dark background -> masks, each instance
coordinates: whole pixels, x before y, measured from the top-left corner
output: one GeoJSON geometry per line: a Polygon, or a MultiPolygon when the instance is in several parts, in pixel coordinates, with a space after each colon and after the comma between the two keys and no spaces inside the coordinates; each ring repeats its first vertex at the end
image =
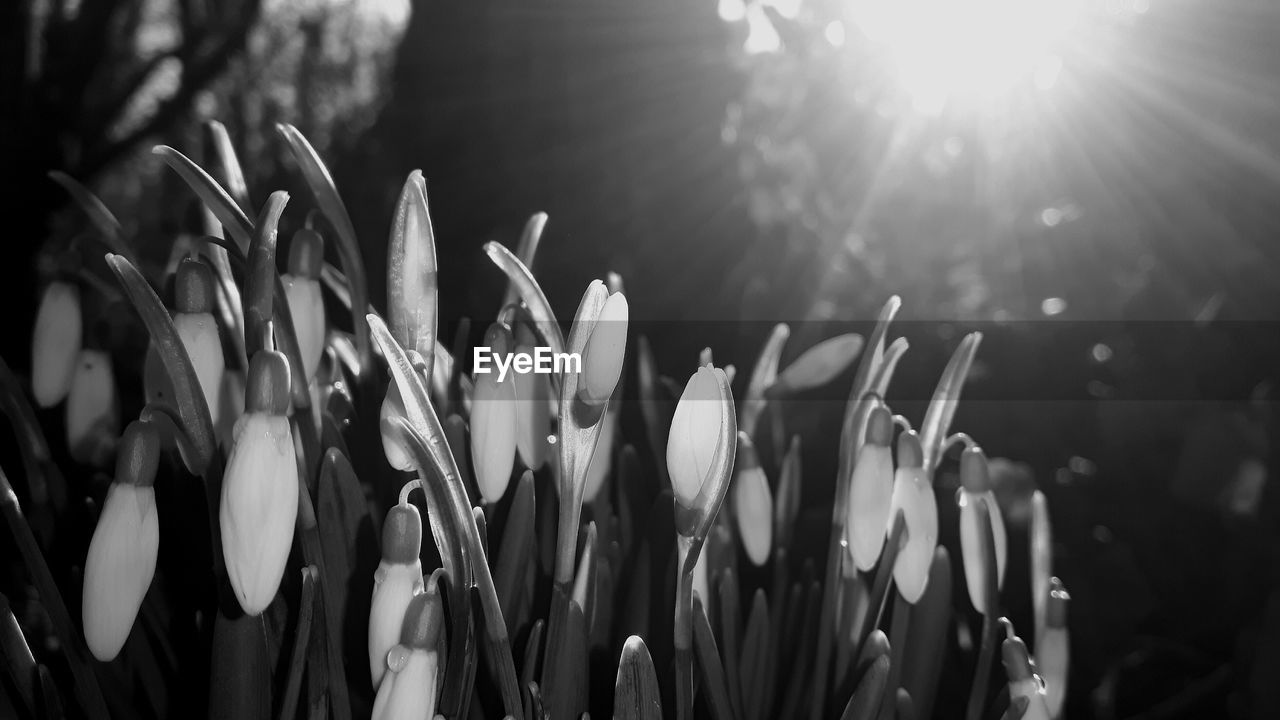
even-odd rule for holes
{"type": "MultiPolygon", "coordinates": [[[[148,263],[163,266],[175,238],[200,227],[191,196],[146,150],[163,141],[202,161],[209,157],[200,123],[213,117],[226,123],[245,163],[255,204],[277,186],[306,197],[270,128],[277,120],[298,124],[329,162],[361,238],[375,304],[384,298],[385,243],[392,207],[406,173],[423,169],[438,243],[443,319],[491,319],[504,282],[479,249],[490,238],[512,244],[530,212],[551,216],[536,269],[556,312],[568,316],[588,282],[613,269],[624,276],[633,319],[653,341],[661,371],[681,380],[704,345],[745,374],[774,320],[794,323],[787,359],[820,338],[851,329],[865,333],[885,297],[900,294],[911,345],[889,400],[916,421],[957,338],[969,328],[989,333],[957,424],[997,456],[1009,457],[1001,498],[1015,519],[1031,486],[1049,495],[1059,547],[1057,571],[1072,592],[1072,717],[1280,717],[1280,603],[1275,482],[1278,265],[1280,58],[1273,49],[1280,11],[1263,2],[1171,0],[1097,29],[1057,100],[1037,101],[1026,122],[1010,108],[913,124],[853,35],[839,54],[820,42],[837,5],[815,0],[796,18],[771,17],[783,43],[779,53],[752,55],[742,50],[747,25],[720,20],[713,1],[418,2],[397,15],[373,3],[228,1],[32,3],[19,0],[0,8],[0,215],[5,221],[6,361],[21,375],[28,373],[30,322],[42,283],[70,264],[107,278],[82,217],[45,173],[61,168],[102,196],[148,263]],[[1267,481],[1259,499],[1242,508],[1227,501],[1248,464],[1261,464],[1267,481]],[[1048,298],[1065,300],[1065,311],[1048,316],[1048,298]]],[[[820,518],[827,510],[844,379],[794,412],[791,426],[805,438],[806,503],[820,518]]],[[[104,302],[88,321],[106,343],[129,321],[104,302]]],[[[115,358],[122,386],[137,388],[137,358],[115,358]]],[[[41,418],[56,437],[58,413],[41,418]]]]}

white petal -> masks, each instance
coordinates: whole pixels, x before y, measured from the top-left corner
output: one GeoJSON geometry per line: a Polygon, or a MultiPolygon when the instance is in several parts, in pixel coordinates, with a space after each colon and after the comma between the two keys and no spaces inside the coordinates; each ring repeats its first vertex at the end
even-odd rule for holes
{"type": "Polygon", "coordinates": [[[220,509],[222,541],[229,579],[242,608],[250,615],[258,615],[268,606],[277,591],[292,544],[299,492],[296,454],[287,418],[250,412],[238,421],[234,433],[235,437],[224,477],[220,509]]]}
{"type": "Polygon", "coordinates": [[[412,651],[404,668],[389,675],[379,688],[372,714],[372,720],[433,720],[437,701],[438,665],[436,653],[422,650],[412,651]]]}
{"type": "Polygon", "coordinates": [[[153,488],[114,483],[110,487],[86,557],[83,590],[82,617],[86,642],[96,659],[108,662],[118,654],[128,636],[154,574],[158,548],[159,530],[153,488]]]}
{"type": "Polygon", "coordinates": [[[77,360],[66,407],[66,426],[68,445],[72,455],[79,462],[100,464],[106,460],[119,431],[119,424],[116,391],[110,356],[101,350],[81,350],[77,360]]]}
{"type": "Polygon", "coordinates": [[[403,624],[406,609],[412,596],[423,589],[422,569],[420,563],[404,564],[382,561],[376,572],[369,619],[368,646],[372,679],[375,689],[379,686],[387,669],[387,654],[397,644],[403,624]]]}
{"type": "Polygon", "coordinates": [[[871,444],[865,444],[859,454],[851,480],[849,503],[847,510],[846,530],[849,541],[849,550],[857,568],[861,571],[868,571],[875,566],[883,547],[890,518],[889,510],[891,502],[893,486],[893,469],[891,453],[888,447],[871,444]]]}
{"type": "Polygon", "coordinates": [[[772,542],[773,510],[773,499],[763,470],[758,466],[741,473],[734,479],[733,495],[734,515],[744,547],[751,562],[758,567],[764,565],[769,556],[772,542]]]}
{"type": "Polygon", "coordinates": [[[81,347],[82,323],[79,289],[74,285],[64,282],[53,282],[46,288],[36,315],[32,343],[32,387],[34,398],[40,407],[51,407],[61,401],[69,391],[78,354],[81,347]]]}
{"type": "Polygon", "coordinates": [[[175,328],[191,361],[210,412],[211,419],[214,425],[218,425],[222,409],[223,377],[225,373],[225,360],[216,322],[210,313],[176,313],[173,318],[175,328]]]}
{"type": "Polygon", "coordinates": [[[284,274],[282,281],[298,341],[305,373],[308,381],[314,377],[323,354],[326,332],[326,317],[318,280],[304,277],[284,274]]]}

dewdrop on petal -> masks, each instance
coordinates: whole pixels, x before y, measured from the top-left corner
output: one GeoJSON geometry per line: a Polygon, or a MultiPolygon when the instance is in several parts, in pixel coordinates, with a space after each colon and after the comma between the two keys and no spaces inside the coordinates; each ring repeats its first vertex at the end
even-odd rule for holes
{"type": "Polygon", "coordinates": [[[768,561],[772,545],[773,513],[773,500],[767,480],[750,437],[745,432],[739,431],[737,440],[738,446],[731,490],[733,509],[739,535],[750,561],[759,568],[768,561]]]}
{"type": "Polygon", "coordinates": [[[66,427],[68,447],[71,455],[77,462],[99,466],[109,461],[119,430],[119,411],[110,355],[103,351],[84,349],[78,353],[66,406],[66,427]]]}
{"type": "Polygon", "coordinates": [[[426,586],[425,591],[412,597],[404,614],[399,641],[387,654],[384,661],[388,671],[379,687],[372,712],[372,720],[433,720],[435,716],[438,690],[441,636],[444,617],[434,575],[426,586]]]}
{"type": "Polygon", "coordinates": [[[121,440],[114,480],[109,487],[89,548],[84,567],[82,619],[86,644],[96,659],[105,662],[114,659],[127,639],[154,574],[158,551],[159,531],[153,484],[159,460],[160,441],[154,426],[136,420],[127,427],[121,440]]]}
{"type": "Polygon", "coordinates": [[[1045,684],[1046,705],[1051,717],[1056,718],[1061,715],[1066,696],[1069,670],[1069,638],[1067,622],[1067,614],[1070,597],[1062,583],[1054,577],[1046,606],[1045,628],[1035,647],[1037,664],[1045,684]]]}
{"type": "Polygon", "coordinates": [[[895,583],[900,593],[907,602],[914,604],[921,598],[927,586],[938,537],[938,519],[936,501],[931,483],[922,466],[922,452],[919,437],[915,431],[906,431],[898,437],[898,467],[895,473],[894,486],[890,510],[890,518],[902,510],[905,523],[906,543],[899,553],[893,569],[895,583]]]}
{"type": "Polygon", "coordinates": [[[976,446],[966,449],[962,454],[960,464],[960,475],[961,487],[957,495],[960,512],[960,536],[965,578],[973,607],[983,614],[987,612],[983,598],[983,580],[985,568],[980,539],[981,528],[976,508],[978,499],[985,498],[992,531],[996,561],[997,588],[1002,586],[1007,556],[1007,538],[1001,512],[992,489],[986,457],[981,448],[976,446]]]}
{"type": "Polygon", "coordinates": [[[208,407],[212,423],[218,427],[222,409],[221,397],[225,364],[218,328],[212,313],[215,302],[214,278],[209,267],[196,259],[184,259],[178,267],[175,290],[177,312],[173,315],[173,323],[190,360],[208,407]]]}
{"type": "Polygon", "coordinates": [[[1008,688],[1011,701],[1015,701],[1020,698],[1027,698],[1028,704],[1021,720],[1050,720],[1044,687],[1037,675],[1024,642],[1014,634],[1012,626],[1007,619],[1001,618],[1000,622],[1005,627],[1006,637],[1001,646],[1002,659],[1008,679],[1008,688]]]}
{"type": "MultiPolygon", "coordinates": [[[[516,452],[517,408],[515,373],[511,370],[500,382],[498,368],[490,368],[490,372],[476,374],[470,418],[471,457],[478,487],[485,503],[494,503],[501,499],[510,481],[516,452]]],[[[486,333],[485,342],[495,357],[510,357],[512,343],[510,334],[503,326],[495,324],[486,333]]]]}
{"type": "Polygon", "coordinates": [[[884,406],[877,406],[871,412],[867,423],[866,440],[858,454],[851,480],[846,523],[849,551],[858,571],[869,571],[874,567],[882,551],[888,527],[894,482],[894,467],[890,447],[893,425],[889,411],[884,406]]]}
{"type": "Polygon", "coordinates": [[[389,509],[382,531],[382,558],[375,573],[369,619],[368,646],[372,681],[375,689],[379,686],[387,669],[387,655],[396,644],[400,635],[406,610],[412,598],[423,589],[422,567],[419,559],[422,535],[422,524],[419,512],[413,505],[402,503],[389,509]]]}
{"type": "Polygon", "coordinates": [[[389,383],[384,399],[380,407],[379,418],[380,427],[383,428],[381,436],[384,453],[389,465],[396,470],[406,472],[414,470],[414,460],[407,450],[403,447],[398,439],[391,434],[385,421],[389,418],[406,416],[402,398],[396,381],[392,379],[389,383]]]}
{"type": "Polygon", "coordinates": [[[326,318],[319,281],[323,260],[323,241],[319,234],[312,230],[303,228],[292,236],[288,261],[288,271],[281,278],[298,342],[306,379],[309,381],[314,378],[324,352],[326,333],[326,318]]]}
{"type": "Polygon", "coordinates": [[[246,412],[237,423],[224,477],[219,512],[223,551],[229,580],[238,601],[248,615],[258,615],[270,604],[279,586],[292,543],[298,505],[299,480],[295,448],[287,415],[289,407],[290,377],[286,359],[279,352],[263,350],[256,353],[251,360],[246,392],[246,412]]]}
{"type": "Polygon", "coordinates": [[[82,340],[82,320],[79,288],[70,282],[55,281],[46,286],[36,315],[32,339],[32,390],[37,406],[48,408],[62,401],[70,390],[73,375],[82,340]]]}
{"type": "Polygon", "coordinates": [[[608,296],[582,352],[582,371],[578,392],[579,399],[592,406],[598,406],[608,400],[617,384],[625,356],[626,337],[629,318],[629,307],[625,297],[620,291],[608,296]]]}
{"type": "Polygon", "coordinates": [[[687,383],[675,410],[668,438],[666,459],[676,501],[686,508],[694,508],[699,494],[708,476],[720,435],[721,415],[723,400],[717,375],[723,377],[723,370],[702,365],[687,383]]]}

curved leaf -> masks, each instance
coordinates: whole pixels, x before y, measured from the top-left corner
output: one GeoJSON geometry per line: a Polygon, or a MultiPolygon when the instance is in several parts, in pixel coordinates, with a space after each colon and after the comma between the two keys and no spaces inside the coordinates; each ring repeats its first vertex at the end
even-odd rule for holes
{"type": "MultiPolygon", "coordinates": [[[[274,293],[277,276],[276,263],[276,244],[278,223],[289,196],[283,191],[272,192],[255,225],[254,238],[250,246],[248,256],[248,270],[245,281],[245,333],[245,345],[250,358],[258,351],[271,348],[270,338],[274,293]]],[[[302,367],[294,367],[294,373],[302,372],[302,367]]],[[[280,308],[285,314],[289,313],[287,308],[280,308]]]]}
{"type": "Polygon", "coordinates": [[[759,356],[750,376],[745,398],[742,404],[740,424],[743,431],[754,438],[756,425],[766,403],[765,393],[777,380],[779,362],[783,348],[790,334],[789,326],[784,323],[775,325],[759,356]]]}
{"type": "Polygon", "coordinates": [[[101,235],[104,242],[112,251],[136,262],[135,254],[124,239],[122,226],[119,221],[98,197],[79,182],[64,172],[55,170],[49,172],[48,176],[59,185],[64,188],[85,213],[101,235]]]}
{"type": "MultiPolygon", "coordinates": [[[[526,221],[517,245],[516,255],[525,266],[531,270],[548,217],[545,212],[536,212],[526,221]]],[[[520,298],[520,294],[514,282],[509,282],[503,301],[503,307],[517,302],[520,298]]],[[[612,287],[610,292],[617,292],[612,287]]]]}
{"type": "Polygon", "coordinates": [[[207,403],[186,350],[174,327],[169,314],[154,291],[135,267],[123,256],[107,253],[106,260],[145,324],[172,385],[174,398],[184,431],[190,440],[193,456],[186,458],[188,468],[194,474],[202,476],[215,452],[216,441],[207,403]]]}
{"type": "Polygon", "coordinates": [[[253,230],[251,222],[245,213],[219,184],[198,165],[174,148],[164,145],[158,145],[153,148],[153,153],[159,155],[187,184],[214,214],[240,249],[242,255],[246,254],[252,240],[253,230]]]}
{"type": "Polygon", "coordinates": [[[563,353],[565,349],[564,335],[543,292],[526,265],[501,244],[492,241],[485,244],[484,248],[487,255],[508,277],[511,283],[515,287],[533,319],[535,328],[553,353],[563,353]]]}
{"type": "Polygon", "coordinates": [[[972,332],[963,338],[943,373],[926,412],[920,431],[925,471],[931,476],[940,461],[940,454],[956,410],[962,389],[982,337],[981,332],[972,332]]]}
{"type": "Polygon", "coordinates": [[[224,125],[216,120],[210,120],[205,123],[216,154],[219,160],[228,193],[242,209],[248,212],[251,207],[247,186],[242,167],[235,151],[229,135],[224,125]]]}
{"type": "Polygon", "coordinates": [[[312,146],[296,128],[289,124],[277,124],[277,131],[285,141],[321,211],[336,231],[338,253],[349,284],[352,298],[352,316],[357,348],[363,368],[369,366],[371,348],[365,309],[368,304],[367,280],[360,248],[349,216],[328,170],[312,146]]]}

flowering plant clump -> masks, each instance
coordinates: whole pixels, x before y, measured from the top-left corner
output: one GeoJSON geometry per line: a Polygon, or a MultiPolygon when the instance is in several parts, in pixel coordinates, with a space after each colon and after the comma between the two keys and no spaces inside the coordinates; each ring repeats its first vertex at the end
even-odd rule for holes
{"type": "Polygon", "coordinates": [[[620,276],[590,283],[568,327],[559,322],[532,270],[547,216],[533,216],[514,252],[493,242],[484,249],[510,285],[483,342],[498,366],[541,349],[578,360],[543,374],[468,372],[466,332],[450,345],[440,334],[435,239],[422,174],[409,174],[390,225],[386,313],[371,304],[355,231],[327,169],[302,135],[288,125],[279,129],[319,212],[307,212],[278,191],[255,213],[225,130],[213,124],[219,180],[171,147],[155,150],[205,205],[206,231],[167,272],[144,274],[109,210],[75,185],[107,248],[106,263],[149,338],[140,413],[122,431],[110,350],[82,340],[86,302],[88,270],[63,273],[47,284],[34,334],[33,376],[26,388],[0,363],[4,406],[24,442],[24,509],[3,473],[4,518],[51,622],[67,672],[52,672],[4,606],[3,655],[15,692],[5,699],[21,717],[185,717],[203,706],[216,718],[584,718],[928,717],[945,707],[968,717],[1053,718],[1062,714],[1068,670],[1067,591],[1052,573],[1052,535],[1044,496],[1032,498],[1030,587],[1005,585],[1009,541],[981,447],[950,428],[980,335],[963,337],[917,428],[885,399],[908,343],[887,337],[900,302],[891,298],[866,341],[854,333],[829,339],[781,364],[790,328],[777,325],[738,392],[733,365],[717,365],[709,348],[676,372],[684,388],[660,372],[646,337],[629,337],[630,308],[620,276]],[[826,485],[802,472],[800,437],[785,433],[789,397],[832,382],[859,362],[842,420],[827,555],[807,560],[796,542],[802,485],[826,485]],[[66,403],[65,443],[73,457],[90,467],[116,462],[106,493],[86,491],[98,515],[83,554],[83,571],[57,582],[44,561],[55,528],[74,521],[66,495],[75,491],[54,465],[29,401],[44,408],[66,403]],[[1035,608],[1030,648],[1001,611],[1013,593],[1035,608]],[[968,617],[982,619],[981,637],[955,650],[947,634],[968,617]],[[282,273],[276,234],[285,215],[306,221],[291,237],[282,273]],[[942,465],[957,466],[962,486],[953,498],[934,485],[942,465]],[[964,673],[968,695],[937,695],[943,673],[964,673]],[[623,433],[620,413],[638,410],[644,434],[623,433]],[[176,679],[206,691],[193,699],[163,690],[176,679]],[[953,560],[942,535],[958,525],[960,557],[953,560]],[[62,598],[83,597],[79,623],[62,598]],[[620,388],[634,382],[636,402],[624,404],[620,388]]]}

